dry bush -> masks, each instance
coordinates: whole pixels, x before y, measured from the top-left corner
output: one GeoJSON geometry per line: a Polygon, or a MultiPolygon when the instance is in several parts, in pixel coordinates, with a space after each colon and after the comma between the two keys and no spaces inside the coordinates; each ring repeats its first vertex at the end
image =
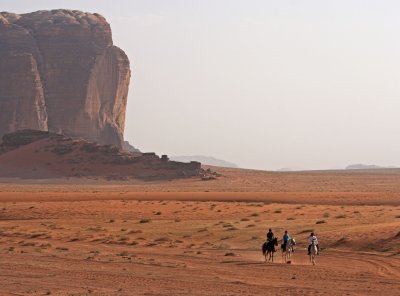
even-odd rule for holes
{"type": "Polygon", "coordinates": [[[335,216],[335,218],[340,219],[346,218],[346,215],[343,214],[335,216]]]}

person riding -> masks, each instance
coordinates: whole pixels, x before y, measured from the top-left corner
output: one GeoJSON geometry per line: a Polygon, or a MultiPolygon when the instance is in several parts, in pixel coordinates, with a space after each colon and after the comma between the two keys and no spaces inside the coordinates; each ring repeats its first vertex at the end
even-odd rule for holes
{"type": "Polygon", "coordinates": [[[267,239],[266,244],[267,242],[267,247],[271,248],[273,252],[276,252],[275,247],[273,241],[275,237],[273,231],[272,233],[272,229],[269,229],[268,233],[267,234],[267,239]]]}
{"type": "Polygon", "coordinates": [[[308,240],[308,255],[312,254],[311,253],[311,247],[313,243],[316,246],[317,250],[317,254],[319,253],[318,240],[316,236],[315,236],[313,232],[312,232],[309,237],[308,240]]]}
{"type": "Polygon", "coordinates": [[[267,242],[272,241],[274,238],[274,232],[273,234],[272,229],[269,229],[268,233],[267,234],[267,242]]]}
{"type": "Polygon", "coordinates": [[[290,236],[289,237],[288,232],[286,229],[285,232],[283,236],[283,244],[281,246],[282,250],[285,251],[286,251],[288,240],[289,242],[290,236]]]}

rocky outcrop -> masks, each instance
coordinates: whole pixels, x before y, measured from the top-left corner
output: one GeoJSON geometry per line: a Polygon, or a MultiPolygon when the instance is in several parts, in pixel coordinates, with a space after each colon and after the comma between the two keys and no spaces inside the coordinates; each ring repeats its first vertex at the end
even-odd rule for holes
{"type": "Polygon", "coordinates": [[[183,163],[169,160],[167,156],[160,157],[154,153],[128,153],[113,145],[102,145],[82,139],[75,139],[58,134],[48,132],[31,130],[22,130],[3,136],[3,141],[0,145],[0,177],[14,177],[36,179],[62,177],[78,177],[93,178],[102,177],[108,179],[114,179],[123,180],[131,178],[145,180],[161,180],[201,176],[201,164],[197,162],[183,163]]]}
{"type": "Polygon", "coordinates": [[[54,10],[50,11],[39,11],[21,15],[4,12],[0,13],[0,135],[20,129],[28,128],[60,133],[74,137],[80,137],[103,144],[112,144],[122,148],[126,105],[130,75],[129,60],[122,50],[113,45],[110,26],[102,16],[73,10],[54,10]]]}
{"type": "Polygon", "coordinates": [[[0,153],[3,153],[14,150],[20,147],[21,146],[27,145],[39,140],[44,139],[49,137],[50,133],[45,131],[33,130],[20,130],[13,133],[7,134],[2,137],[2,142],[0,145],[0,153]]]}

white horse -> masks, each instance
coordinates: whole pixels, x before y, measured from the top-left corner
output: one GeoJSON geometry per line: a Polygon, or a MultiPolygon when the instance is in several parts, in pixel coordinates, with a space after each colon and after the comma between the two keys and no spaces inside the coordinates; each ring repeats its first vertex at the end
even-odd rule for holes
{"type": "Polygon", "coordinates": [[[315,262],[316,256],[318,252],[316,244],[313,242],[310,248],[310,261],[313,265],[317,264],[315,262]]]}
{"type": "Polygon", "coordinates": [[[287,242],[286,244],[286,248],[284,249],[282,249],[282,257],[283,261],[287,263],[289,261],[291,261],[292,253],[294,252],[296,243],[294,238],[290,238],[287,242]]]}

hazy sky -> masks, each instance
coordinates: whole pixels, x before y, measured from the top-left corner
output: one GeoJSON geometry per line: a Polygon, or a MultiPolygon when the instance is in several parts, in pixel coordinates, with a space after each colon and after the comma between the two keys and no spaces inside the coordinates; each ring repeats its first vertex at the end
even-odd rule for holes
{"type": "Polygon", "coordinates": [[[141,150],[171,155],[209,155],[227,160],[246,168],[277,169],[285,167],[307,169],[339,168],[354,163],[369,163],[384,165],[400,165],[400,1],[303,0],[283,1],[253,0],[200,0],[118,1],[0,0],[0,10],[22,13],[42,9],[67,8],[100,13],[111,23],[114,43],[126,52],[131,61],[132,77],[128,105],[125,138],[141,150]]]}

